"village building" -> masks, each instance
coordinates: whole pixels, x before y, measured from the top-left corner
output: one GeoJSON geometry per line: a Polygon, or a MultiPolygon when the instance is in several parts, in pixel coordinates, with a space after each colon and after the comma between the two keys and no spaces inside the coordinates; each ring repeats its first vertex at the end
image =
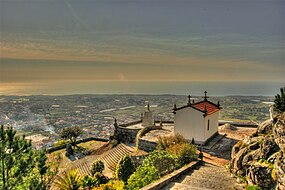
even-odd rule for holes
{"type": "Polygon", "coordinates": [[[219,102],[216,104],[208,100],[207,93],[205,90],[205,95],[202,101],[197,102],[191,101],[191,95],[188,96],[188,101],[187,105],[177,108],[176,103],[173,108],[174,118],[174,132],[180,134],[189,141],[193,141],[197,144],[205,145],[209,139],[218,133],[218,126],[219,112],[221,108],[219,102]]]}

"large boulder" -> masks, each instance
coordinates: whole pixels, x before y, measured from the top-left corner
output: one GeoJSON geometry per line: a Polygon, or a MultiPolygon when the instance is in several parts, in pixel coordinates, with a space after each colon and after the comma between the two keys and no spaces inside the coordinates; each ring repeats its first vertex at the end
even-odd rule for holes
{"type": "Polygon", "coordinates": [[[248,172],[246,178],[249,185],[257,185],[264,189],[271,189],[275,184],[274,180],[272,177],[272,169],[269,167],[261,165],[251,165],[248,170],[248,172]]]}
{"type": "Polygon", "coordinates": [[[285,153],[281,151],[280,151],[277,156],[274,167],[275,171],[275,175],[277,179],[277,185],[276,190],[284,190],[285,188],[285,153]]]}
{"type": "Polygon", "coordinates": [[[244,175],[246,171],[245,172],[244,167],[242,163],[245,155],[247,154],[247,148],[242,148],[242,149],[238,151],[238,153],[234,156],[236,157],[232,158],[231,167],[231,172],[239,176],[242,175],[244,175]]]}
{"type": "Polygon", "coordinates": [[[277,152],[278,150],[279,152],[279,148],[275,142],[274,136],[270,135],[269,137],[269,135],[265,137],[261,145],[260,149],[261,151],[261,155],[263,159],[266,159],[271,155],[277,152]]]}
{"type": "Polygon", "coordinates": [[[272,133],[273,125],[273,121],[270,119],[269,119],[265,121],[258,126],[257,131],[258,134],[267,134],[272,133]]]}
{"type": "Polygon", "coordinates": [[[275,140],[276,143],[284,153],[285,151],[285,113],[283,113],[283,114],[277,117],[277,120],[274,125],[273,133],[275,140]]]}

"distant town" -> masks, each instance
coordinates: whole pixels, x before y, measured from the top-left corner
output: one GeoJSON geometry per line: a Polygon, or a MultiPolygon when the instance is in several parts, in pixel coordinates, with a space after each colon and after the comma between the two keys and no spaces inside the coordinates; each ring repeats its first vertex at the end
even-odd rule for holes
{"type": "MultiPolygon", "coordinates": [[[[18,134],[25,134],[27,138],[32,139],[35,147],[48,147],[53,146],[53,143],[59,139],[58,134],[64,127],[78,126],[84,129],[84,133],[81,138],[91,137],[108,138],[113,134],[114,129],[113,125],[115,117],[119,124],[129,123],[135,121],[140,120],[142,112],[146,109],[146,105],[149,104],[155,115],[155,120],[173,121],[173,115],[172,110],[174,104],[183,105],[187,102],[187,96],[175,95],[68,95],[64,96],[0,96],[0,124],[11,126],[19,131],[18,134]]],[[[259,123],[269,117],[269,107],[272,103],[274,97],[254,96],[235,96],[213,97],[209,94],[211,101],[215,102],[219,102],[222,108],[220,116],[220,120],[226,122],[259,123]]],[[[195,96],[191,99],[197,100],[203,98],[195,96]]]]}

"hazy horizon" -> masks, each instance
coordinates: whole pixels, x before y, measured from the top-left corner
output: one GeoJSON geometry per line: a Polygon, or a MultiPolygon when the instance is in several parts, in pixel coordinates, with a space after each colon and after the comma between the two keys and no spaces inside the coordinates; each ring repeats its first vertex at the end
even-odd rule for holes
{"type": "Polygon", "coordinates": [[[1,0],[0,5],[0,94],[68,94],[97,93],[102,94],[131,93],[162,94],[166,93],[177,94],[185,94],[207,90],[217,95],[229,95],[233,93],[238,95],[255,94],[273,95],[279,92],[279,88],[285,84],[284,35],[284,19],[285,1],[281,0],[251,0],[247,1],[239,0],[203,0],[199,1],[193,0],[184,1],[136,0],[128,1],[96,0],[92,1],[86,0],[77,1],[73,0],[1,0]]]}

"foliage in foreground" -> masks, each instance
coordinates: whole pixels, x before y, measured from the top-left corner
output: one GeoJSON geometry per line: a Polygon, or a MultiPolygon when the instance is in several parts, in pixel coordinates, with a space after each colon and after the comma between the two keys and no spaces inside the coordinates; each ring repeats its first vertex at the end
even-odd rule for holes
{"type": "Polygon", "coordinates": [[[79,175],[77,170],[71,170],[67,172],[64,172],[62,176],[57,176],[57,178],[55,182],[55,186],[59,188],[61,190],[79,190],[79,189],[81,185],[81,179],[79,175]]]}
{"type": "Polygon", "coordinates": [[[127,155],[123,157],[119,162],[116,169],[116,175],[117,179],[124,181],[124,183],[128,183],[127,182],[128,179],[135,170],[135,166],[134,162],[130,156],[128,155],[127,155]]]}
{"type": "Polygon", "coordinates": [[[144,164],[140,166],[139,166],[136,171],[132,174],[128,180],[128,183],[125,189],[130,190],[137,190],[145,186],[158,179],[159,179],[158,173],[157,169],[153,166],[149,165],[144,165],[144,164]]]}
{"type": "Polygon", "coordinates": [[[274,106],[274,111],[278,112],[279,113],[285,112],[285,87],[281,87],[283,88],[280,88],[280,94],[278,94],[275,96],[274,103],[275,103],[274,106]]]}
{"type": "Polygon", "coordinates": [[[47,158],[44,151],[37,151],[32,148],[31,141],[26,140],[24,135],[23,137],[16,136],[16,131],[11,127],[9,127],[6,130],[2,124],[0,131],[0,160],[1,167],[0,178],[0,189],[6,190],[9,189],[33,189],[37,190],[46,189],[50,183],[54,174],[46,164],[47,158]]]}
{"type": "Polygon", "coordinates": [[[175,159],[166,151],[154,151],[149,154],[143,161],[142,165],[137,168],[135,172],[131,175],[127,182],[127,184],[126,188],[130,190],[133,189],[139,189],[142,187],[147,185],[156,180],[161,176],[166,174],[169,173],[175,169],[175,159]]]}

